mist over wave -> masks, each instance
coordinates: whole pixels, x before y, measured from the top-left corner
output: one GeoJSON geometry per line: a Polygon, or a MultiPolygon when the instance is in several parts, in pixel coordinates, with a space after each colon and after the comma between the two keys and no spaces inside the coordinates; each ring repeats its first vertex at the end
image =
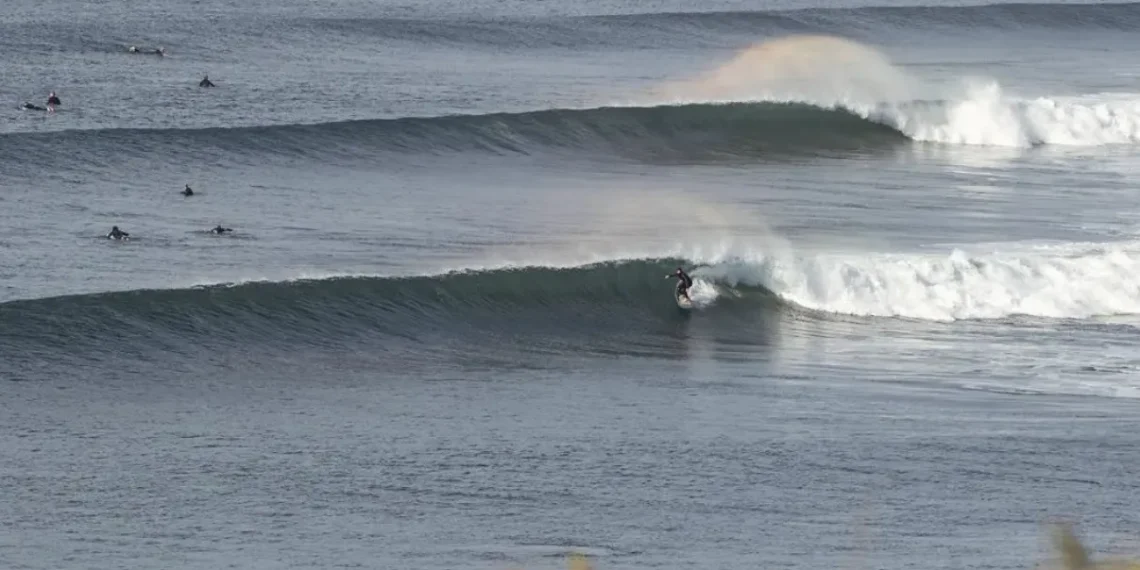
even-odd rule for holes
{"type": "Polygon", "coordinates": [[[892,64],[887,57],[876,50],[849,39],[825,36],[793,36],[760,43],[740,52],[735,58],[697,77],[664,85],[657,95],[668,100],[692,102],[733,101],[795,102],[825,109],[840,109],[893,129],[915,141],[946,144],[1021,147],[1044,145],[1096,146],[1111,144],[1135,144],[1140,142],[1140,94],[1096,95],[1090,102],[1077,98],[1060,99],[1043,96],[1024,98],[1007,94],[995,79],[963,77],[958,85],[933,85],[892,64]]]}

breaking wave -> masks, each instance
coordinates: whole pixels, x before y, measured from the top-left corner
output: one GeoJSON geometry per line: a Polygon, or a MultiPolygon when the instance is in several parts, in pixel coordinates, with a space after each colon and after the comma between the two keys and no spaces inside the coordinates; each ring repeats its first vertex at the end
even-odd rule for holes
{"type": "Polygon", "coordinates": [[[26,300],[0,304],[0,343],[8,354],[85,353],[136,346],[177,348],[212,344],[336,344],[350,337],[386,338],[421,344],[460,339],[556,338],[568,344],[593,342],[610,350],[630,346],[646,346],[669,336],[675,323],[690,318],[761,332],[785,316],[827,320],[838,314],[858,318],[900,318],[934,321],[997,319],[1019,316],[1068,319],[1140,314],[1140,243],[1024,247],[1003,252],[969,253],[959,250],[940,253],[839,253],[799,254],[733,250],[685,259],[638,259],[559,268],[534,266],[462,271],[419,277],[356,277],[214,285],[187,289],[130,291],[26,300]],[[678,310],[672,298],[673,282],[664,278],[677,264],[694,265],[693,312],[678,310]]]}
{"type": "Polygon", "coordinates": [[[211,162],[252,162],[258,159],[362,160],[382,151],[397,153],[440,153],[473,152],[526,155],[559,152],[642,161],[674,163],[728,160],[754,160],[784,156],[836,156],[894,148],[908,140],[928,143],[1028,147],[1043,145],[1095,146],[1140,144],[1140,96],[1101,97],[1096,102],[1047,98],[1022,99],[1006,96],[996,83],[978,85],[960,99],[906,101],[889,103],[766,101],[541,111],[526,113],[359,121],[327,124],[181,130],[104,130],[0,135],[0,163],[11,163],[16,171],[32,155],[43,157],[37,165],[59,168],[105,167],[122,161],[175,157],[211,162]]]}

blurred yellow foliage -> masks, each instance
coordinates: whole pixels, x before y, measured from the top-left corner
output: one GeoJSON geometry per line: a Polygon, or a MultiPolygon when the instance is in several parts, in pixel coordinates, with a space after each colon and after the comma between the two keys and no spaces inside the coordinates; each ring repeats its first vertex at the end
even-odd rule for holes
{"type": "Polygon", "coordinates": [[[1064,524],[1054,526],[1053,537],[1054,546],[1058,552],[1062,568],[1066,570],[1140,570],[1140,561],[1119,559],[1114,560],[1094,561],[1074,531],[1071,525],[1064,524]]]}
{"type": "Polygon", "coordinates": [[[588,558],[585,555],[574,553],[568,557],[568,570],[593,570],[588,558]]]}

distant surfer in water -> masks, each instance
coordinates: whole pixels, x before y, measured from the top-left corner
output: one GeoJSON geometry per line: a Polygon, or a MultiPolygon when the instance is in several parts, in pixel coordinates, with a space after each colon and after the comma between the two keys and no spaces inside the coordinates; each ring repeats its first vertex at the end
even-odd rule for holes
{"type": "Polygon", "coordinates": [[[233,230],[229,228],[225,228],[219,225],[212,229],[210,232],[217,235],[221,235],[228,232],[233,232],[233,230]]]}
{"type": "Polygon", "coordinates": [[[687,300],[691,302],[692,301],[687,291],[692,287],[692,278],[680,267],[678,267],[675,272],[667,277],[676,277],[678,281],[676,292],[678,296],[682,296],[687,300]]]}
{"type": "Polygon", "coordinates": [[[189,197],[194,195],[194,193],[190,186],[186,183],[184,190],[180,192],[184,197],[189,197]]]}
{"type": "Polygon", "coordinates": [[[110,232],[107,236],[108,239],[112,239],[119,240],[129,237],[129,233],[121,231],[117,226],[113,226],[110,232]]]}
{"type": "Polygon", "coordinates": [[[200,82],[198,86],[205,88],[216,87],[209,79],[207,74],[200,82]]]}
{"type": "Polygon", "coordinates": [[[47,104],[49,107],[61,105],[61,101],[54,91],[51,91],[47,100],[47,104]]]}
{"type": "Polygon", "coordinates": [[[136,46],[131,45],[128,49],[128,52],[134,54],[150,54],[157,55],[163,58],[166,54],[165,49],[161,47],[146,51],[141,50],[136,46]]]}

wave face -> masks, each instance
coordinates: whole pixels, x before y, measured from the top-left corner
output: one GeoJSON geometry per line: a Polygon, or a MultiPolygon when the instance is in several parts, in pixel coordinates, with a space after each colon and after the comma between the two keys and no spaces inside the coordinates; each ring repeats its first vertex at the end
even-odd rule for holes
{"type": "MultiPolygon", "coordinates": [[[[0,346],[15,369],[47,361],[77,364],[128,354],[132,359],[164,362],[181,355],[189,362],[213,351],[226,352],[236,345],[254,354],[287,354],[314,349],[321,353],[365,352],[371,355],[400,354],[434,363],[441,352],[509,367],[519,351],[560,354],[676,356],[678,319],[684,318],[672,297],[673,282],[663,279],[678,262],[674,260],[607,262],[568,269],[534,267],[465,272],[419,277],[350,277],[282,282],[256,282],[172,290],[145,290],[49,298],[0,304],[0,346]]],[[[777,301],[760,290],[751,290],[748,304],[736,307],[736,312],[711,311],[756,329],[777,301]]]]}
{"type": "Polygon", "coordinates": [[[44,155],[40,164],[56,162],[90,165],[148,155],[192,157],[204,161],[246,161],[265,156],[329,160],[365,158],[379,151],[418,153],[471,152],[522,154],[561,150],[624,156],[648,161],[697,159],[724,156],[746,157],[775,153],[813,154],[889,146],[904,140],[899,133],[842,109],[825,109],[803,103],[696,104],[650,107],[616,107],[580,110],[554,110],[520,113],[356,121],[324,124],[181,130],[139,130],[129,129],[0,135],[0,161],[22,162],[28,155],[44,155]]]}
{"type": "Polygon", "coordinates": [[[770,329],[785,316],[810,319],[890,317],[934,321],[998,319],[1016,316],[1075,319],[1104,315],[1140,314],[1140,243],[1131,244],[1042,247],[1000,254],[971,255],[956,250],[948,254],[719,254],[706,258],[693,273],[695,310],[688,314],[677,309],[672,297],[673,280],[663,279],[675,266],[694,260],[671,259],[615,261],[568,268],[526,267],[472,271],[417,277],[350,277],[284,282],[257,282],[173,290],[146,290],[16,301],[0,305],[0,344],[7,353],[35,359],[84,357],[128,351],[165,353],[237,344],[279,351],[295,346],[341,347],[361,338],[383,350],[486,346],[555,351],[672,354],[677,324],[692,317],[745,341],[773,333],[770,329]]]}

